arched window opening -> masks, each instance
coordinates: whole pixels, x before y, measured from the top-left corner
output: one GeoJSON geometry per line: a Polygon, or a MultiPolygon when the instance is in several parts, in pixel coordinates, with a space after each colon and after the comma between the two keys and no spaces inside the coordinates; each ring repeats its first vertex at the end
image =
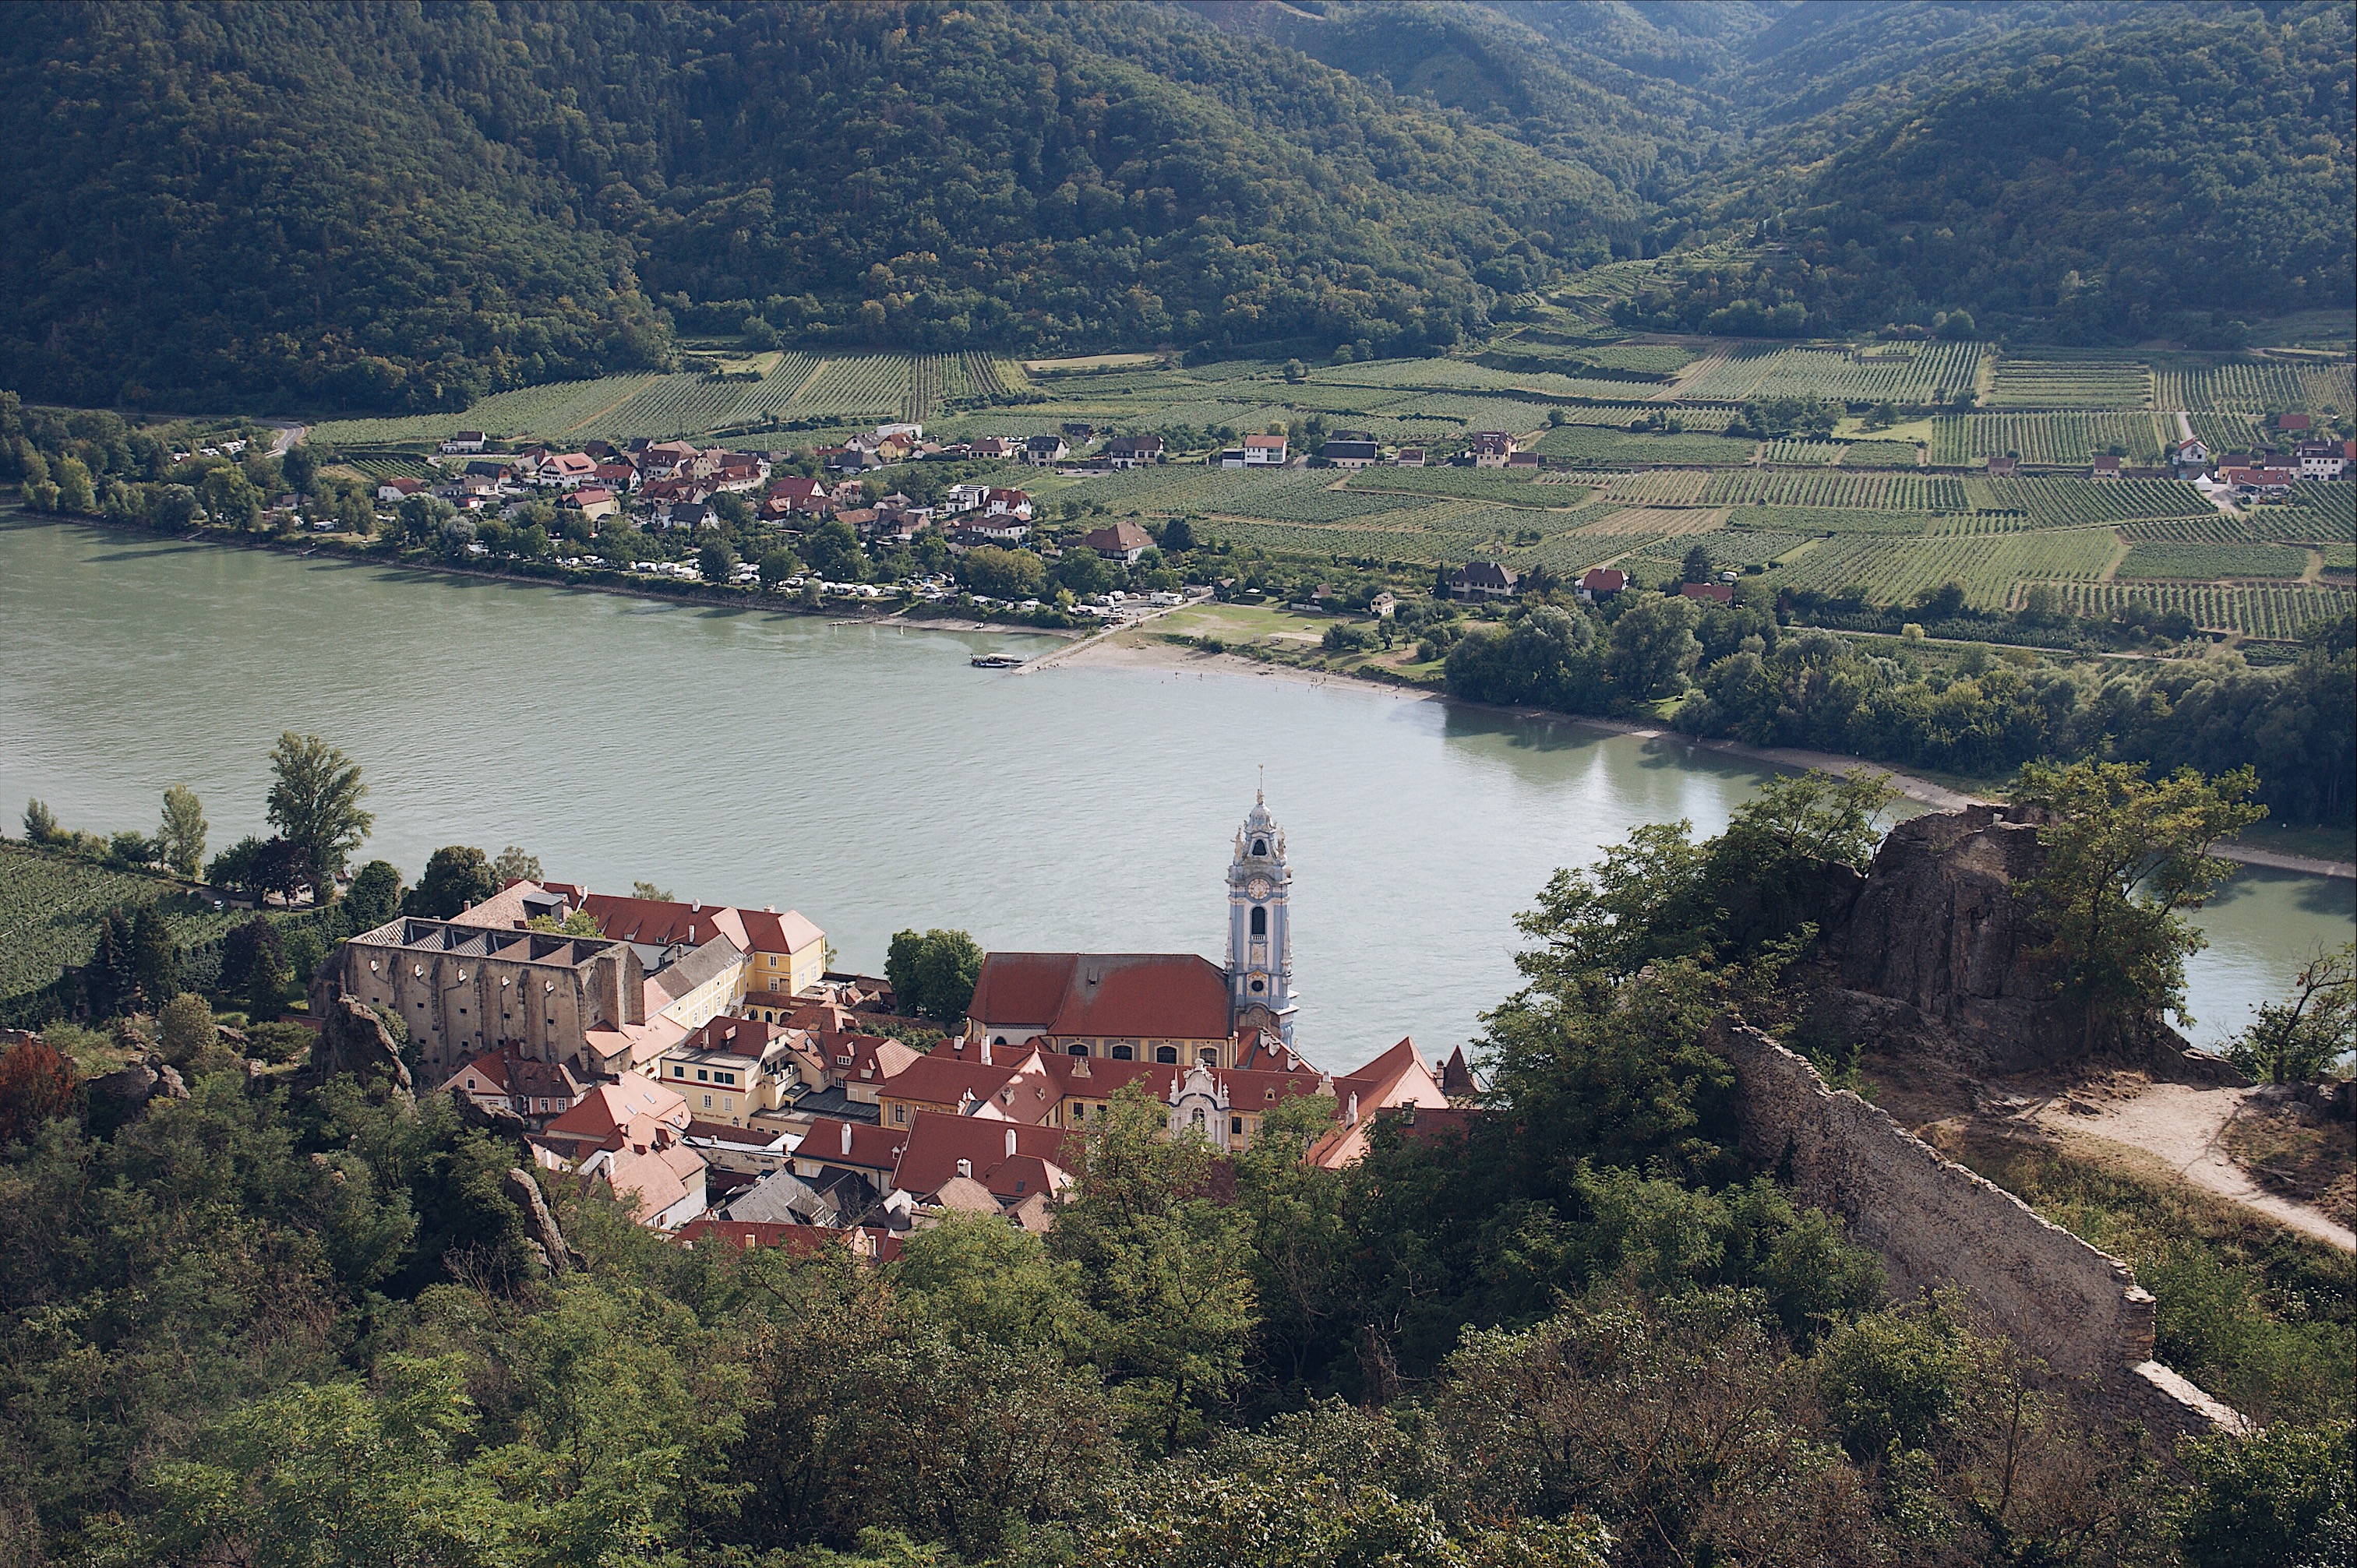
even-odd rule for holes
{"type": "Polygon", "coordinates": [[[1265,839],[1255,839],[1253,843],[1251,854],[1255,856],[1264,856],[1267,854],[1265,839]]]}
{"type": "Polygon", "coordinates": [[[1178,1059],[1177,1047],[1167,1046],[1155,1047],[1156,1062],[1164,1065],[1176,1065],[1178,1059]]]}
{"type": "Polygon", "coordinates": [[[1267,910],[1264,908],[1255,907],[1252,909],[1250,918],[1250,934],[1254,937],[1265,937],[1267,929],[1267,910]]]}
{"type": "Polygon", "coordinates": [[[1112,1059],[1125,1061],[1133,1059],[1133,1048],[1126,1045],[1119,1045],[1112,1047],[1110,1054],[1112,1059]]]}
{"type": "Polygon", "coordinates": [[[1067,1055],[1073,1057],[1086,1057],[1089,1053],[1089,1047],[1084,1044],[1073,1044],[1067,1047],[1067,1055]]]}

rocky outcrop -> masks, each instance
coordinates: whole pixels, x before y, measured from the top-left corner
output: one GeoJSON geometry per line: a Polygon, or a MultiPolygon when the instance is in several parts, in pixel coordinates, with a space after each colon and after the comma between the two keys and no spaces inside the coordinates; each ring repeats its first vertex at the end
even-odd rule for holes
{"type": "Polygon", "coordinates": [[[533,1175],[519,1167],[511,1167],[504,1179],[504,1189],[523,1218],[528,1242],[553,1274],[586,1267],[586,1262],[565,1240],[533,1175]]]}
{"type": "Polygon", "coordinates": [[[413,1091],[412,1075],[402,1058],[399,1044],[378,1015],[350,993],[339,992],[332,1002],[320,1012],[318,1036],[312,1047],[307,1075],[320,1079],[345,1073],[365,1076],[381,1072],[392,1078],[398,1090],[405,1094],[413,1091]]]}

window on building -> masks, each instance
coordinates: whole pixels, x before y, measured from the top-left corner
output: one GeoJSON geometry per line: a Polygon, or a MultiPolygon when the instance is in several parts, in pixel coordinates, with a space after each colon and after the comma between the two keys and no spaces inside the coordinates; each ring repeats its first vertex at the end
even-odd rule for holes
{"type": "Polygon", "coordinates": [[[1118,1045],[1112,1047],[1110,1054],[1112,1059],[1125,1061],[1135,1058],[1132,1047],[1126,1045],[1118,1045]]]}
{"type": "Polygon", "coordinates": [[[1255,856],[1262,856],[1267,854],[1265,840],[1256,839],[1253,842],[1252,854],[1255,856]]]}
{"type": "Polygon", "coordinates": [[[1251,910],[1250,920],[1250,933],[1255,937],[1265,937],[1267,929],[1267,912],[1265,908],[1255,907],[1251,910]]]}
{"type": "Polygon", "coordinates": [[[1218,1051],[1212,1047],[1203,1047],[1199,1052],[1199,1062],[1202,1067],[1217,1069],[1219,1063],[1218,1051]]]}
{"type": "Polygon", "coordinates": [[[896,1125],[907,1123],[907,1108],[905,1104],[895,1104],[893,1108],[893,1120],[896,1125]]]}
{"type": "Polygon", "coordinates": [[[1089,1048],[1085,1043],[1076,1043],[1066,1047],[1067,1054],[1071,1057],[1085,1058],[1089,1053],[1089,1048]]]}
{"type": "Polygon", "coordinates": [[[1200,1106],[1191,1112],[1191,1124],[1198,1131],[1204,1131],[1207,1124],[1205,1112],[1200,1106]]]}
{"type": "Polygon", "coordinates": [[[1158,1064],[1174,1065],[1178,1061],[1178,1048],[1171,1046],[1155,1047],[1155,1059],[1158,1064]]]}
{"type": "Polygon", "coordinates": [[[709,1081],[708,1070],[699,1067],[695,1072],[697,1081],[709,1081]]]}
{"type": "Polygon", "coordinates": [[[1239,1116],[1231,1118],[1231,1134],[1239,1136],[1243,1134],[1245,1129],[1244,1118],[1239,1116]]]}
{"type": "Polygon", "coordinates": [[[1256,993],[1261,993],[1265,990],[1265,983],[1262,979],[1256,978],[1251,982],[1250,987],[1251,991],[1256,993]]]}
{"type": "Polygon", "coordinates": [[[713,1098],[710,1094],[702,1095],[702,1104],[705,1109],[712,1109],[713,1098]]]}

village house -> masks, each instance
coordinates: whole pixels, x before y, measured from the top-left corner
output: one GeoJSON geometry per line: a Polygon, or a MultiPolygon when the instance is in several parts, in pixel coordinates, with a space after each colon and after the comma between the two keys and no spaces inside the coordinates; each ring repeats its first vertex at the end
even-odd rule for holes
{"type": "Polygon", "coordinates": [[[1380,461],[1380,446],[1371,435],[1355,432],[1339,432],[1326,439],[1319,455],[1328,465],[1348,468],[1360,468],[1372,466],[1380,461]]]}
{"type": "Polygon", "coordinates": [[[1624,591],[1628,582],[1627,573],[1616,568],[1597,567],[1588,569],[1580,578],[1577,591],[1582,601],[1592,602],[1624,591]]]}
{"type": "Polygon", "coordinates": [[[1680,590],[1682,597],[1727,606],[1733,605],[1734,586],[1728,584],[1706,582],[1682,584],[1680,590]]]}
{"type": "Polygon", "coordinates": [[[722,1015],[711,1019],[665,1050],[653,1076],[687,1100],[691,1112],[703,1121],[742,1126],[757,1113],[781,1110],[801,1077],[786,1027],[757,1019],[722,1015]]]}
{"type": "Polygon", "coordinates": [[[2338,479],[2349,472],[2353,456],[2357,457],[2357,442],[2308,442],[2299,444],[2294,454],[2301,478],[2322,480],[2338,479]]]}
{"type": "Polygon", "coordinates": [[[1407,447],[1400,450],[1393,460],[1395,467],[1421,468],[1426,465],[1426,456],[1424,447],[1407,447]]]}
{"type": "Polygon", "coordinates": [[[1114,469],[1126,469],[1165,461],[1165,439],[1156,435],[1114,436],[1107,442],[1103,454],[1104,461],[1114,469]]]}
{"type": "Polygon", "coordinates": [[[1504,467],[1518,448],[1515,437],[1507,432],[1475,432],[1469,439],[1466,450],[1475,467],[1504,467]]]}
{"type": "Polygon", "coordinates": [[[397,504],[410,496],[425,491],[427,488],[423,480],[408,477],[394,477],[381,480],[377,488],[377,498],[382,501],[397,504]]]}
{"type": "Polygon", "coordinates": [[[975,458],[1011,460],[1020,452],[1020,444],[1010,438],[1000,436],[984,436],[974,439],[970,445],[970,455],[975,458]]]}
{"type": "Polygon", "coordinates": [[[619,494],[629,494],[636,491],[643,481],[637,467],[626,460],[605,459],[597,462],[592,473],[592,483],[619,494]]]}
{"type": "Polygon", "coordinates": [[[1992,477],[2014,477],[2018,469],[2018,460],[2013,455],[1992,455],[1986,458],[1986,473],[1992,477]]]}
{"type": "Polygon", "coordinates": [[[564,504],[578,511],[586,519],[593,521],[603,517],[618,515],[622,510],[619,502],[611,491],[597,486],[586,486],[568,494],[564,504]]]}
{"type": "Polygon", "coordinates": [[[534,1060],[508,1050],[489,1051],[471,1059],[441,1084],[443,1091],[463,1095],[483,1110],[517,1115],[537,1127],[544,1125],[548,1118],[566,1112],[587,1088],[565,1063],[534,1060]]]}
{"type": "Polygon", "coordinates": [[[642,1074],[626,1071],[586,1088],[572,1108],[553,1119],[529,1140],[541,1164],[554,1169],[576,1167],[593,1152],[622,1150],[641,1153],[676,1142],[693,1119],[682,1095],[642,1074]]]}
{"type": "Polygon", "coordinates": [[[2208,470],[2212,455],[2206,446],[2197,438],[2188,438],[2170,446],[2167,461],[2181,478],[2208,470]]]}
{"type": "Polygon", "coordinates": [[[632,1148],[601,1150],[586,1157],[576,1169],[583,1179],[604,1178],[618,1201],[630,1210],[639,1224],[666,1233],[704,1214],[707,1205],[707,1167],[702,1155],[681,1141],[642,1150],[632,1148]]]}
{"type": "Polygon", "coordinates": [[[2096,454],[2091,459],[2091,478],[2118,480],[2122,476],[2122,460],[2118,456],[2108,454],[2096,454]]]}
{"type": "Polygon", "coordinates": [[[1525,469],[1535,470],[1543,468],[1544,463],[1541,455],[1534,451],[1517,451],[1509,456],[1506,466],[1511,469],[1525,469]]]}
{"type": "Polygon", "coordinates": [[[444,455],[479,453],[486,448],[486,434],[479,431],[458,431],[438,442],[437,451],[444,455]]]}
{"type": "Polygon", "coordinates": [[[1030,436],[1023,444],[1021,460],[1029,466],[1049,466],[1061,461],[1068,456],[1070,449],[1060,435],[1047,435],[1030,436]]]}
{"type": "Polygon", "coordinates": [[[1521,574],[1495,561],[1473,561],[1449,574],[1450,596],[1460,599],[1493,600],[1512,598],[1518,594],[1521,574]]]}
{"type": "Polygon", "coordinates": [[[1110,527],[1093,530],[1082,537],[1082,543],[1103,558],[1135,564],[1149,551],[1155,548],[1155,541],[1140,524],[1124,519],[1110,527]]]}
{"type": "Polygon", "coordinates": [[[1243,467],[1284,467],[1287,461],[1287,437],[1281,435],[1254,435],[1243,436],[1242,444],[1243,467]]]}
{"type": "Polygon", "coordinates": [[[597,462],[582,451],[549,455],[544,458],[532,477],[532,482],[545,488],[570,489],[590,483],[594,479],[597,462]]]}
{"type": "Polygon", "coordinates": [[[961,550],[989,546],[1002,548],[1020,544],[1028,536],[1030,525],[1022,519],[1003,513],[978,514],[970,512],[960,519],[949,535],[951,544],[961,550]]]}

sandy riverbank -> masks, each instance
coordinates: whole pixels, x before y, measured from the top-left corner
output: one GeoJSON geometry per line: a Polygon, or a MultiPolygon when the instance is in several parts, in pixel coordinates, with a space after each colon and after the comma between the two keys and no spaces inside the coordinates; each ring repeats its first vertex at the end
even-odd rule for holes
{"type": "MultiPolygon", "coordinates": [[[[1085,667],[1194,674],[1204,677],[1286,680],[1309,685],[1343,688],[1404,701],[1454,702],[1439,693],[1337,673],[1267,663],[1232,654],[1208,652],[1143,633],[1121,632],[1097,636],[1058,650],[1030,666],[1085,667]]],[[[1868,774],[1881,777],[1904,798],[1938,811],[1954,811],[1989,800],[1857,757],[1795,748],[1753,746],[1738,741],[1689,736],[1664,728],[1657,723],[1564,714],[1548,710],[1466,703],[1469,706],[1585,727],[1796,770],[1815,769],[1844,776],[1868,774]]],[[[2221,857],[2255,866],[2357,880],[2357,864],[2228,844],[2216,852],[2221,857]]]]}

